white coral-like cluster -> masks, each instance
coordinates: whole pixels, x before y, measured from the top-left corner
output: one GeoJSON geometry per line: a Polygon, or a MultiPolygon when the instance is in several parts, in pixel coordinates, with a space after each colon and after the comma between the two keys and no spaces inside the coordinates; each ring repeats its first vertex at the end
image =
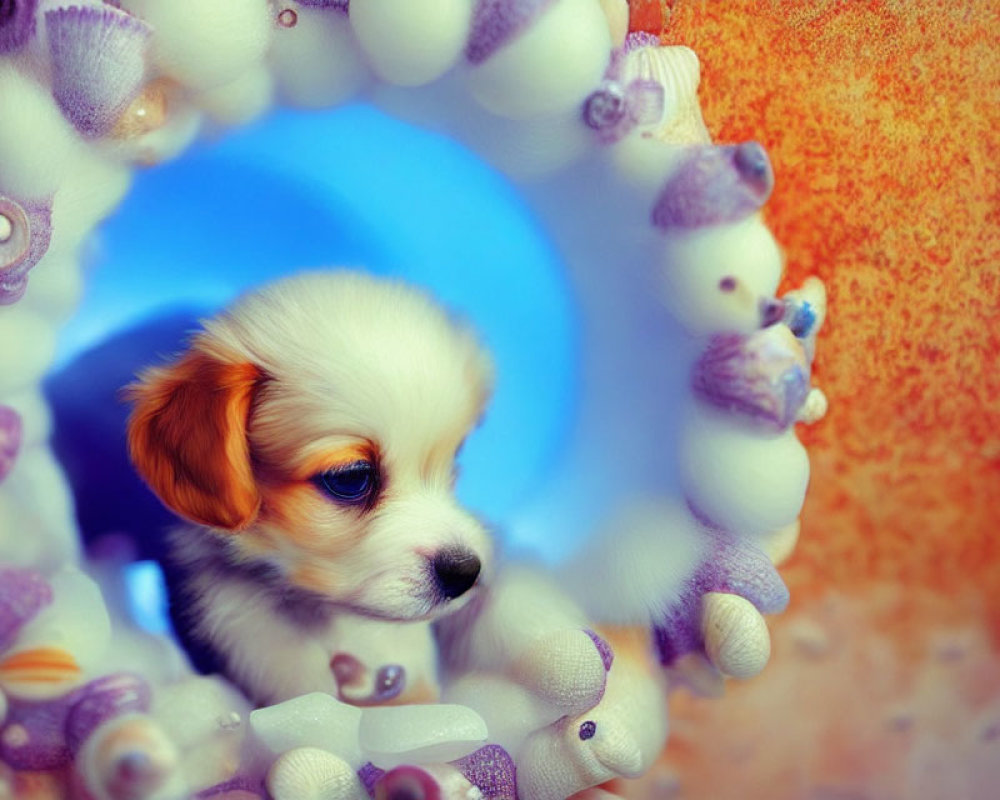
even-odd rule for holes
{"type": "Polygon", "coordinates": [[[238,797],[482,797],[536,800],[610,795],[588,787],[647,770],[666,740],[665,675],[710,691],[722,675],[749,677],[764,667],[770,650],[763,614],[783,609],[788,595],[772,564],[793,547],[809,464],[792,424],[821,418],[826,400],[809,382],[816,334],[826,312],[823,288],[815,279],[783,299],[775,296],[782,269],[781,252],[759,215],[775,180],[766,153],[758,144],[711,145],[697,102],[699,63],[692,51],[639,34],[627,36],[625,0],[11,0],[0,14],[0,602],[0,786],[54,786],[70,765],[78,794],[95,798],[238,797]],[[358,710],[333,698],[309,696],[255,712],[223,680],[193,676],[174,643],[136,634],[83,570],[69,486],[49,446],[50,416],[38,385],[52,361],[56,332],[80,299],[82,245],[125,195],[133,169],[175,158],[208,126],[245,125],[278,103],[305,108],[328,107],[357,98],[459,139],[518,182],[566,261],[582,317],[581,404],[572,441],[541,499],[510,521],[515,541],[545,541],[548,530],[571,530],[582,544],[557,577],[514,568],[503,572],[484,603],[450,623],[442,639],[446,705],[358,710]],[[648,626],[652,639],[616,651],[588,620],[648,626]]]}

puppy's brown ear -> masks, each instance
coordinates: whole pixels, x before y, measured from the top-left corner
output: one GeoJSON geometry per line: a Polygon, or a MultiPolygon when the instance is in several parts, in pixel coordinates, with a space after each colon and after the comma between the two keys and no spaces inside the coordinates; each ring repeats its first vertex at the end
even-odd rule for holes
{"type": "Polygon", "coordinates": [[[247,527],[256,517],[261,502],[253,476],[246,429],[255,386],[262,374],[250,363],[230,363],[204,351],[196,341],[194,348],[173,366],[147,370],[127,392],[134,405],[128,424],[128,442],[131,458],[139,473],[166,505],[189,520],[206,525],[236,531],[247,527]]]}

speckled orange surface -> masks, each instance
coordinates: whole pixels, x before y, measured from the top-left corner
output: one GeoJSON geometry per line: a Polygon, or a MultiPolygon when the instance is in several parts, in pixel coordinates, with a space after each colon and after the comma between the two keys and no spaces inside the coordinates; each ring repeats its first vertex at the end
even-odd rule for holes
{"type": "Polygon", "coordinates": [[[850,1],[632,0],[631,26],[692,47],[703,63],[700,96],[708,127],[718,141],[760,140],[772,154],[778,186],[765,212],[788,257],[788,286],[817,273],[829,286],[831,310],[819,344],[816,379],[831,400],[828,418],[802,433],[814,468],[799,547],[783,571],[794,595],[791,612],[773,621],[775,653],[763,675],[713,701],[673,695],[671,740],[665,760],[646,781],[620,790],[629,797],[796,800],[986,798],[1000,795],[1000,368],[1000,2],[979,0],[945,3],[916,0],[850,1]]]}
{"type": "Polygon", "coordinates": [[[874,580],[898,580],[952,594],[975,586],[978,598],[1000,607],[1000,190],[1000,5],[993,0],[947,3],[912,0],[889,2],[790,2],[633,0],[632,25],[658,32],[664,14],[663,41],[691,45],[702,61],[701,99],[708,127],[718,141],[761,140],[776,165],[777,186],[766,213],[787,254],[789,284],[816,273],[830,288],[831,315],[821,340],[816,377],[831,401],[829,417],[803,434],[812,456],[813,479],[804,513],[802,542],[786,573],[800,593],[831,584],[841,587],[874,580]]]}

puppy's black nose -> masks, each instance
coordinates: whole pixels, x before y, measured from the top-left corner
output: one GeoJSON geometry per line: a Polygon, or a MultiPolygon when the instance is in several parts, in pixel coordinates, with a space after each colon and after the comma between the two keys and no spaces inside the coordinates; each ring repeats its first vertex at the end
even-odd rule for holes
{"type": "Polygon", "coordinates": [[[475,583],[481,569],[481,562],[475,554],[468,550],[451,549],[438,552],[432,559],[432,565],[436,581],[441,592],[445,598],[452,599],[460,596],[470,589],[475,583]]]}

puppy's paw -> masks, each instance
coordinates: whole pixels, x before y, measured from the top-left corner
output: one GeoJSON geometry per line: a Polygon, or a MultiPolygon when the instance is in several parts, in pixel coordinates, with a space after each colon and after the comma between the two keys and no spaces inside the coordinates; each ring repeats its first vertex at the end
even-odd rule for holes
{"type": "Polygon", "coordinates": [[[508,675],[547,703],[571,714],[584,711],[595,706],[604,694],[608,673],[613,661],[613,652],[609,644],[594,631],[574,629],[556,631],[539,638],[518,655],[508,668],[508,675]]]}

